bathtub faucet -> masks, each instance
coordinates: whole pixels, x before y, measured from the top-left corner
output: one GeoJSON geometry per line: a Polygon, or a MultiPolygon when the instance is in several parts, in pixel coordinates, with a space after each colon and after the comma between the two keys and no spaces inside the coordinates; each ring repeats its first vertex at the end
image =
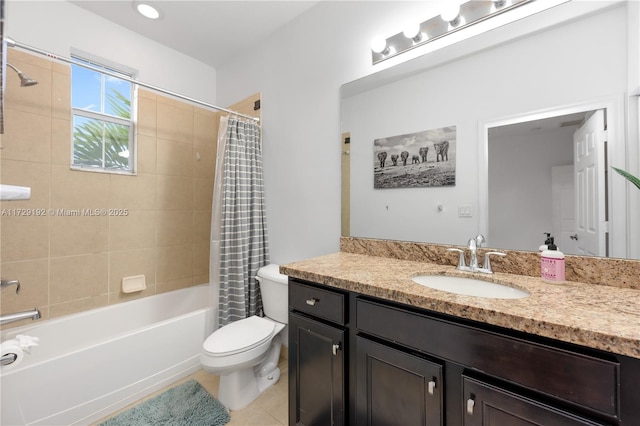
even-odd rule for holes
{"type": "Polygon", "coordinates": [[[16,293],[17,295],[20,291],[20,282],[17,280],[6,280],[2,279],[0,283],[0,289],[4,289],[4,288],[12,285],[16,285],[16,293]]]}
{"type": "Polygon", "coordinates": [[[9,314],[4,315],[0,315],[0,325],[8,324],[14,322],[30,318],[34,320],[42,318],[40,312],[37,308],[32,309],[34,310],[25,311],[9,314]]]}

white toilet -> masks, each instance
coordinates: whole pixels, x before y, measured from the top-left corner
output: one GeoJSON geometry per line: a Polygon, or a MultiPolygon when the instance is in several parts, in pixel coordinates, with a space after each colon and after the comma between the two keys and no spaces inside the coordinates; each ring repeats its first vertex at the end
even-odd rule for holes
{"type": "Polygon", "coordinates": [[[212,333],[204,342],[201,363],[204,370],[210,373],[220,375],[218,400],[230,410],[236,410],[246,406],[258,397],[261,393],[279,380],[280,374],[278,363],[282,342],[281,332],[288,322],[288,285],[287,276],[279,273],[279,265],[271,264],[259,269],[257,277],[260,287],[265,317],[252,316],[224,326],[212,333]]]}

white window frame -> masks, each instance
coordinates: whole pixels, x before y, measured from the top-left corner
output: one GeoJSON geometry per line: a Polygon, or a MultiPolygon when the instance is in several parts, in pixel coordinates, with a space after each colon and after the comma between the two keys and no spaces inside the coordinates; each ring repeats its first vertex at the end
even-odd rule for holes
{"type": "MultiPolygon", "coordinates": [[[[137,71],[133,69],[80,50],[71,48],[71,58],[75,61],[81,61],[88,62],[98,68],[103,67],[114,73],[122,75],[122,79],[131,83],[130,104],[131,109],[130,114],[130,119],[126,119],[112,115],[74,107],[72,101],[71,110],[72,114],[71,121],[71,132],[70,169],[78,171],[83,171],[103,173],[133,175],[137,175],[137,142],[135,129],[137,121],[137,90],[138,86],[134,83],[137,71]],[[75,115],[86,118],[116,124],[129,126],[129,163],[130,169],[111,169],[105,168],[104,161],[104,155],[102,167],[97,167],[83,166],[74,164],[74,119],[75,115]]],[[[105,92],[103,87],[101,94],[104,103],[105,92]]],[[[73,88],[73,72],[71,72],[71,88],[73,88]]],[[[105,146],[103,142],[103,155],[105,146]]]]}

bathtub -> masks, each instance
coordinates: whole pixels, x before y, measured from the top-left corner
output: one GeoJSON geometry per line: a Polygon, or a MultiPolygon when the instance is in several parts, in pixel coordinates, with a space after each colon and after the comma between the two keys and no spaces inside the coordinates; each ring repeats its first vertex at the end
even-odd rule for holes
{"type": "Polygon", "coordinates": [[[31,355],[25,355],[22,362],[10,369],[0,367],[0,425],[60,425],[87,424],[94,422],[159,389],[200,369],[199,359],[203,341],[213,331],[214,311],[211,307],[208,284],[165,293],[2,331],[0,336],[3,342],[21,333],[39,338],[39,346],[32,348],[31,355]]]}

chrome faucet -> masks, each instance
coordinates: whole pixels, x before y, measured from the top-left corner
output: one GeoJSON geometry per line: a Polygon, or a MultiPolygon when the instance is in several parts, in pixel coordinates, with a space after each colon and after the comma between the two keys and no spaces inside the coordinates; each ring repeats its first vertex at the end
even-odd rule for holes
{"type": "Polygon", "coordinates": [[[474,238],[469,239],[467,246],[470,253],[469,258],[469,266],[466,265],[464,251],[457,248],[450,248],[446,251],[454,251],[459,253],[458,263],[456,269],[468,272],[478,272],[492,274],[493,272],[491,268],[490,257],[491,255],[495,255],[503,257],[507,254],[500,252],[488,252],[485,254],[484,267],[481,267],[478,261],[477,250],[479,248],[486,242],[485,237],[481,234],[479,234],[474,238]]]}
{"type": "Polygon", "coordinates": [[[32,309],[34,310],[25,311],[9,314],[4,315],[0,315],[0,325],[8,324],[14,322],[30,318],[34,320],[42,318],[40,312],[37,308],[32,309]]]}
{"type": "MultiPolygon", "coordinates": [[[[30,318],[34,320],[42,318],[40,312],[37,308],[32,309],[34,310],[25,311],[9,314],[4,315],[0,315],[0,325],[8,324],[14,322],[30,318]]],[[[4,288],[12,285],[16,285],[16,294],[20,293],[20,282],[17,280],[6,280],[2,279],[0,282],[0,289],[4,289],[4,288]]],[[[2,362],[5,361],[3,356],[2,362]]]]}
{"type": "Polygon", "coordinates": [[[467,247],[470,252],[469,267],[472,271],[479,269],[479,266],[477,256],[477,249],[482,247],[482,244],[486,242],[485,237],[481,234],[479,234],[474,238],[469,239],[467,247]]]}
{"type": "Polygon", "coordinates": [[[12,285],[16,285],[16,293],[17,295],[20,291],[20,282],[17,280],[6,280],[2,279],[0,282],[0,289],[4,289],[4,288],[12,285]]]}

